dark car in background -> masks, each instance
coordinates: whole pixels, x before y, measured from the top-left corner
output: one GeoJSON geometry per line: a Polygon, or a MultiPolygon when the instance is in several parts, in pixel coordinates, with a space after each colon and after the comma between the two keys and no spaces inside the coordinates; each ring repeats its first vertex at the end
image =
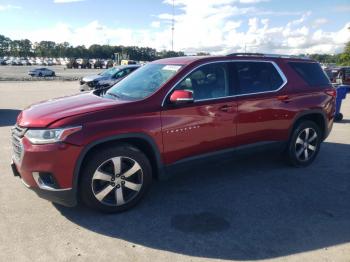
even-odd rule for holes
{"type": "Polygon", "coordinates": [[[334,67],[332,68],[333,67],[324,69],[325,72],[329,79],[330,79],[331,83],[335,83],[340,69],[339,67],[334,67]]]}
{"type": "Polygon", "coordinates": [[[350,85],[350,67],[342,67],[338,72],[338,74],[336,78],[336,82],[337,84],[346,85],[350,85]]]}
{"type": "Polygon", "coordinates": [[[37,69],[33,69],[28,72],[28,75],[33,76],[31,77],[35,76],[40,77],[51,76],[55,76],[55,72],[52,70],[45,68],[35,68],[37,69]]]}
{"type": "Polygon", "coordinates": [[[88,76],[84,77],[80,80],[80,91],[85,91],[97,89],[104,89],[108,88],[112,86],[131,73],[140,67],[140,65],[127,65],[125,66],[120,66],[114,67],[104,71],[97,75],[88,76]]]}

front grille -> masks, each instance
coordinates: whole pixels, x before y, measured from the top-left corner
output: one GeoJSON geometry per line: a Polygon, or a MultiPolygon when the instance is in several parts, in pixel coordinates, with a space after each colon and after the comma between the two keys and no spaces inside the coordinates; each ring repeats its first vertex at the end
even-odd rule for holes
{"type": "Polygon", "coordinates": [[[15,161],[20,162],[22,158],[23,152],[23,148],[22,139],[26,131],[26,129],[24,128],[22,128],[17,125],[13,127],[11,131],[12,133],[12,146],[13,156],[15,161]]]}

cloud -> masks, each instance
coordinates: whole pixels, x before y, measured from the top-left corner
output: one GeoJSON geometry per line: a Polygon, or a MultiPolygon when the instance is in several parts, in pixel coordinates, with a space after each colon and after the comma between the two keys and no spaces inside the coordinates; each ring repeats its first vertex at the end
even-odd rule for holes
{"type": "Polygon", "coordinates": [[[72,3],[77,2],[81,2],[86,0],[54,0],[53,2],[57,4],[72,3]]]}
{"type": "Polygon", "coordinates": [[[152,22],[151,22],[150,26],[154,28],[159,28],[161,24],[160,21],[154,21],[152,22]]]}
{"type": "Polygon", "coordinates": [[[255,4],[263,2],[268,2],[271,0],[239,0],[240,3],[245,4],[255,4]]]}
{"type": "Polygon", "coordinates": [[[8,4],[6,5],[0,5],[0,11],[4,11],[14,9],[22,9],[20,8],[22,7],[8,4]]]}
{"type": "Polygon", "coordinates": [[[312,23],[313,27],[316,28],[329,23],[329,20],[325,18],[317,18],[319,19],[315,19],[312,23]]]}
{"type": "MultiPolygon", "coordinates": [[[[322,25],[327,22],[325,18],[312,19],[312,12],[303,12],[298,15],[285,18],[281,24],[276,23],[275,16],[271,15],[268,19],[260,15],[262,11],[253,6],[247,5],[240,5],[237,0],[201,0],[200,6],[197,1],[183,0],[175,0],[176,9],[175,14],[174,49],[189,54],[203,51],[215,54],[223,54],[235,52],[257,52],[291,54],[310,53],[336,53],[343,50],[345,42],[350,41],[350,30],[346,29],[350,26],[350,21],[342,26],[331,31],[322,29],[322,25]]],[[[115,27],[106,25],[96,20],[82,26],[74,27],[66,23],[59,23],[54,27],[31,31],[9,31],[6,35],[13,39],[27,38],[33,41],[50,40],[57,42],[62,42],[66,41],[74,45],[83,45],[100,44],[149,46],[161,50],[171,48],[171,23],[172,15],[167,13],[150,16],[155,20],[143,28],[133,29],[126,27],[115,27]]],[[[166,5],[172,4],[172,0],[165,0],[166,5]]],[[[265,12],[275,13],[267,9],[265,12]]]]}

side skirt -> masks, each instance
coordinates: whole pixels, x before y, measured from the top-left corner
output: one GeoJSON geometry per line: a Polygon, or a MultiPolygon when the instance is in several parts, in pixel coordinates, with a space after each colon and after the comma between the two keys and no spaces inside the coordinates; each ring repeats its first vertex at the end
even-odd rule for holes
{"type": "Polygon", "coordinates": [[[173,173],[181,169],[189,167],[190,165],[203,163],[208,161],[212,161],[216,159],[220,159],[226,157],[232,157],[232,154],[247,154],[247,155],[259,152],[270,151],[276,151],[276,153],[281,152],[286,148],[287,142],[283,141],[269,141],[265,142],[261,142],[222,150],[212,152],[198,155],[182,159],[164,167],[164,172],[162,172],[161,180],[167,179],[172,177],[173,173]]]}

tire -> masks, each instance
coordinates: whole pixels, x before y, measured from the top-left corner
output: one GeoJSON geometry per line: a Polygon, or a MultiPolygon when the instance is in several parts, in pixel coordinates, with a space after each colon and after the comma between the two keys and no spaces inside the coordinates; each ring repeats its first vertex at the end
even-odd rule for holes
{"type": "Polygon", "coordinates": [[[54,77],[55,76],[55,72],[52,72],[51,76],[54,77]]]}
{"type": "Polygon", "coordinates": [[[310,165],[315,159],[320,149],[322,138],[322,134],[321,130],[318,125],[311,121],[306,121],[298,123],[294,129],[290,139],[288,143],[287,150],[286,154],[288,162],[292,165],[296,167],[304,167],[310,165]]]}
{"type": "Polygon", "coordinates": [[[127,144],[117,146],[104,149],[93,154],[85,161],[86,165],[82,169],[79,190],[81,199],[85,205],[99,211],[113,213],[125,211],[136,205],[143,197],[151,185],[152,179],[152,170],[151,165],[147,157],[139,150],[127,144]]]}
{"type": "Polygon", "coordinates": [[[335,122],[339,122],[343,120],[343,114],[341,113],[339,113],[335,115],[334,120],[335,122]]]}
{"type": "Polygon", "coordinates": [[[41,72],[37,75],[40,77],[42,77],[42,73],[41,72]]]}

